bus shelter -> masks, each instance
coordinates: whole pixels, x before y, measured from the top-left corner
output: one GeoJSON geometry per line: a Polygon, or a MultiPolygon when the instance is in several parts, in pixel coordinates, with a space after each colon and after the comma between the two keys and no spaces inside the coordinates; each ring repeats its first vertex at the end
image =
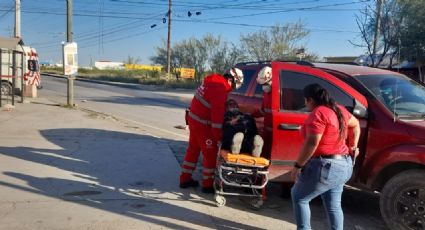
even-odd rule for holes
{"type": "Polygon", "coordinates": [[[18,50],[18,47],[22,45],[22,42],[20,38],[0,38],[0,81],[1,85],[0,102],[0,107],[2,106],[4,100],[8,103],[15,104],[15,97],[17,93],[20,97],[22,103],[24,99],[23,95],[24,81],[24,55],[23,51],[18,50]]]}

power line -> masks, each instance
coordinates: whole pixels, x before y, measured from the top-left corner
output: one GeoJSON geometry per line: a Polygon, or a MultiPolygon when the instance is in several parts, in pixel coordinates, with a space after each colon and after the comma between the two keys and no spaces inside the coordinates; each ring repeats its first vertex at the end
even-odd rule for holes
{"type": "MultiPolygon", "coordinates": [[[[136,28],[140,26],[148,25],[149,23],[148,22],[156,17],[161,14],[157,14],[157,15],[151,17],[145,20],[141,19],[135,20],[133,20],[130,22],[118,24],[111,26],[103,31],[107,31],[102,34],[105,36],[109,36],[118,32],[130,30],[136,28]]],[[[99,38],[98,35],[99,37],[98,31],[93,31],[89,32],[84,32],[79,35],[76,35],[76,40],[83,41],[90,40],[94,40],[99,38]]],[[[54,41],[52,39],[52,42],[37,43],[40,44],[49,44],[46,46],[41,46],[45,48],[47,47],[51,47],[55,46],[50,44],[54,41]]]]}
{"type": "Polygon", "coordinates": [[[4,17],[11,12],[14,8],[14,5],[13,2],[9,10],[5,11],[5,14],[4,12],[1,16],[0,14],[0,19],[4,17]]]}
{"type": "MultiPolygon", "coordinates": [[[[123,16],[105,15],[89,14],[75,13],[74,12],[74,16],[87,17],[97,17],[108,18],[127,19],[148,19],[150,18],[134,17],[123,16]]],[[[22,10],[20,11],[24,13],[37,14],[45,14],[54,15],[58,15],[62,16],[67,14],[65,13],[54,12],[46,11],[34,11],[26,10],[22,10]]],[[[0,11],[6,11],[8,10],[4,10],[0,9],[0,11]]]]}
{"type": "Polygon", "coordinates": [[[357,0],[359,1],[354,1],[346,3],[340,3],[332,4],[322,5],[307,7],[294,8],[290,9],[280,10],[271,11],[258,13],[245,14],[241,15],[236,15],[224,17],[214,18],[208,18],[204,20],[207,20],[225,19],[234,18],[249,17],[254,16],[265,15],[281,13],[287,12],[300,11],[305,11],[322,8],[339,6],[350,5],[367,2],[372,1],[370,0],[357,0]]]}
{"type": "MultiPolygon", "coordinates": [[[[273,28],[277,26],[259,25],[252,24],[240,23],[223,22],[215,21],[202,21],[186,20],[174,19],[174,21],[181,22],[203,23],[210,24],[230,25],[231,25],[247,27],[267,28],[273,28]]],[[[355,33],[357,34],[359,32],[353,31],[342,30],[330,29],[326,29],[310,28],[306,28],[309,30],[317,32],[327,32],[346,33],[355,33]]]]}

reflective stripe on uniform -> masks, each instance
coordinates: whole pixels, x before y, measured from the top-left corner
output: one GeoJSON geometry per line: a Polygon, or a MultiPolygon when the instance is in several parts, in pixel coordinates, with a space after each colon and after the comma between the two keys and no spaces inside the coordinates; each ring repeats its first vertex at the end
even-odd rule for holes
{"type": "Polygon", "coordinates": [[[217,123],[213,123],[211,124],[212,128],[222,129],[220,128],[222,128],[222,124],[217,123]]]}
{"type": "Polygon", "coordinates": [[[202,176],[203,180],[211,179],[215,179],[214,178],[213,174],[212,176],[204,176],[206,175],[202,176]]]}
{"type": "Polygon", "coordinates": [[[215,172],[215,168],[203,168],[202,172],[205,173],[214,173],[215,172]]]}
{"type": "Polygon", "coordinates": [[[194,170],[183,168],[182,167],[182,172],[185,173],[189,173],[189,174],[193,173],[194,170]]]}
{"type": "Polygon", "coordinates": [[[198,101],[206,107],[209,108],[211,108],[210,104],[201,96],[197,93],[193,96],[198,100],[198,101]]]}
{"type": "Polygon", "coordinates": [[[191,167],[196,167],[196,163],[189,162],[185,161],[184,160],[182,165],[188,166],[191,167]]]}
{"type": "Polygon", "coordinates": [[[202,119],[196,115],[189,111],[188,115],[193,119],[201,123],[206,125],[210,125],[211,123],[211,121],[202,119]]]}

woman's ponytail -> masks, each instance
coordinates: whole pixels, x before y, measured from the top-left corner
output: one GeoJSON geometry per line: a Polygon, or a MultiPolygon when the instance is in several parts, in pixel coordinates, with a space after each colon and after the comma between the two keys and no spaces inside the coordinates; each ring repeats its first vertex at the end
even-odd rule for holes
{"type": "Polygon", "coordinates": [[[310,84],[305,87],[303,91],[305,99],[306,98],[311,98],[317,106],[322,105],[327,107],[334,111],[337,116],[338,120],[339,128],[339,138],[345,138],[345,124],[343,115],[341,110],[337,105],[334,99],[330,97],[330,96],[327,90],[319,85],[320,84],[310,84]]]}

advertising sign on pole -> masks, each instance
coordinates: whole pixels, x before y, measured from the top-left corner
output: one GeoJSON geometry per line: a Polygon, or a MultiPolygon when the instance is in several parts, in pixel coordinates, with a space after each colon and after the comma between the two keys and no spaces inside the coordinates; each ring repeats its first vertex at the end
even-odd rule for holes
{"type": "Polygon", "coordinates": [[[69,76],[74,76],[78,74],[78,60],[77,43],[73,42],[69,43],[64,43],[63,47],[64,75],[69,76]]]}

